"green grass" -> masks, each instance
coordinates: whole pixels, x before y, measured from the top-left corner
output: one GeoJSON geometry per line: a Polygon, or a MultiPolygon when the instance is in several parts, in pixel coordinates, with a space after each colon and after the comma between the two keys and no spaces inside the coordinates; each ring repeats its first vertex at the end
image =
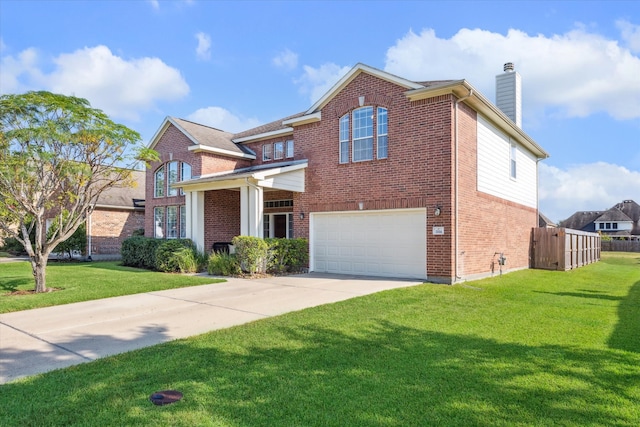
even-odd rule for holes
{"type": "Polygon", "coordinates": [[[603,261],[570,272],[524,271],[457,286],[426,285],[386,292],[293,313],[80,365],[0,386],[2,409],[0,425],[37,426],[41,425],[318,426],[640,426],[640,254],[603,254],[603,261]],[[160,408],[147,400],[154,391],[173,388],[185,393],[182,401],[160,408]]]}
{"type": "Polygon", "coordinates": [[[9,295],[17,291],[34,290],[35,284],[29,262],[16,262],[0,263],[0,313],[16,311],[124,295],[205,284],[220,282],[222,280],[205,277],[168,274],[121,266],[116,262],[70,263],[49,263],[47,267],[47,287],[59,289],[54,292],[39,294],[9,295]]]}

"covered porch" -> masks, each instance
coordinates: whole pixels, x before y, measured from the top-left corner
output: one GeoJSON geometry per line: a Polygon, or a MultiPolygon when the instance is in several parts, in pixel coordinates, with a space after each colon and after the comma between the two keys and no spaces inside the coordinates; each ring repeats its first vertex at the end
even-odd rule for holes
{"type": "MultiPolygon", "coordinates": [[[[175,188],[181,188],[185,196],[186,220],[186,237],[192,240],[200,250],[207,251],[211,248],[206,247],[205,232],[207,227],[205,194],[210,191],[227,190],[239,192],[239,234],[247,236],[264,237],[264,191],[274,191],[305,192],[305,170],[309,163],[305,160],[263,165],[201,176],[174,184],[175,188]]],[[[222,221],[224,218],[215,218],[214,221],[222,221]]]]}

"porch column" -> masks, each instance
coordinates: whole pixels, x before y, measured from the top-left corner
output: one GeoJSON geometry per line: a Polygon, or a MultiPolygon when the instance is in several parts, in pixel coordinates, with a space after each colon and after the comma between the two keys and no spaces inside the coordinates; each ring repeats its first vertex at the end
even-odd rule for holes
{"type": "Polygon", "coordinates": [[[186,214],[186,237],[192,240],[199,250],[204,252],[206,249],[204,246],[204,191],[194,191],[192,192],[185,192],[186,214]]]}
{"type": "Polygon", "coordinates": [[[263,199],[263,188],[247,182],[247,185],[240,187],[240,202],[241,220],[240,229],[241,235],[259,237],[263,237],[263,214],[264,210],[263,199]]]}

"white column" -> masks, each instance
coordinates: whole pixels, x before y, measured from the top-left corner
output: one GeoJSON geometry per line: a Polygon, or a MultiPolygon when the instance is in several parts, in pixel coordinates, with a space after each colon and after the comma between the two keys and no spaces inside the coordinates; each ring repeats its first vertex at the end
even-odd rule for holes
{"type": "Polygon", "coordinates": [[[185,192],[186,214],[186,237],[192,240],[200,251],[206,251],[204,237],[204,231],[205,227],[204,218],[204,191],[195,191],[193,192],[185,192]]]}
{"type": "Polygon", "coordinates": [[[249,236],[249,189],[248,185],[240,186],[240,235],[245,236],[249,236]]]}

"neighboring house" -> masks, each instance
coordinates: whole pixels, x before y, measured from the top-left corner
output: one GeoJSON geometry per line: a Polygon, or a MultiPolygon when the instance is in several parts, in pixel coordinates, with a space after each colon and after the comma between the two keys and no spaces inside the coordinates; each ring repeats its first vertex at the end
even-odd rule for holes
{"type": "Polygon", "coordinates": [[[95,206],[94,210],[87,218],[86,224],[87,238],[87,255],[94,259],[119,258],[122,242],[127,238],[132,236],[135,231],[144,229],[145,219],[145,209],[144,205],[145,191],[145,171],[133,171],[134,187],[111,187],[102,192],[95,206]]]}
{"type": "Polygon", "coordinates": [[[185,120],[167,117],[149,144],[162,158],[147,170],[145,235],[161,238],[190,237],[200,248],[209,251],[216,242],[228,242],[236,235],[309,238],[310,271],[360,275],[417,278],[446,283],[492,275],[502,254],[506,259],[505,271],[528,268],[530,230],[538,225],[537,196],[538,161],[549,155],[520,128],[520,78],[509,63],[496,79],[499,109],[465,80],[414,82],[359,63],[306,111],[235,135],[185,120]]]}
{"type": "Polygon", "coordinates": [[[632,200],[626,200],[605,211],[580,211],[575,213],[567,219],[560,222],[560,226],[562,227],[591,232],[600,232],[615,239],[634,240],[640,240],[640,206],[632,200]]]}
{"type": "Polygon", "coordinates": [[[540,212],[539,213],[539,227],[544,228],[556,228],[557,224],[550,220],[550,219],[540,212]]]}

